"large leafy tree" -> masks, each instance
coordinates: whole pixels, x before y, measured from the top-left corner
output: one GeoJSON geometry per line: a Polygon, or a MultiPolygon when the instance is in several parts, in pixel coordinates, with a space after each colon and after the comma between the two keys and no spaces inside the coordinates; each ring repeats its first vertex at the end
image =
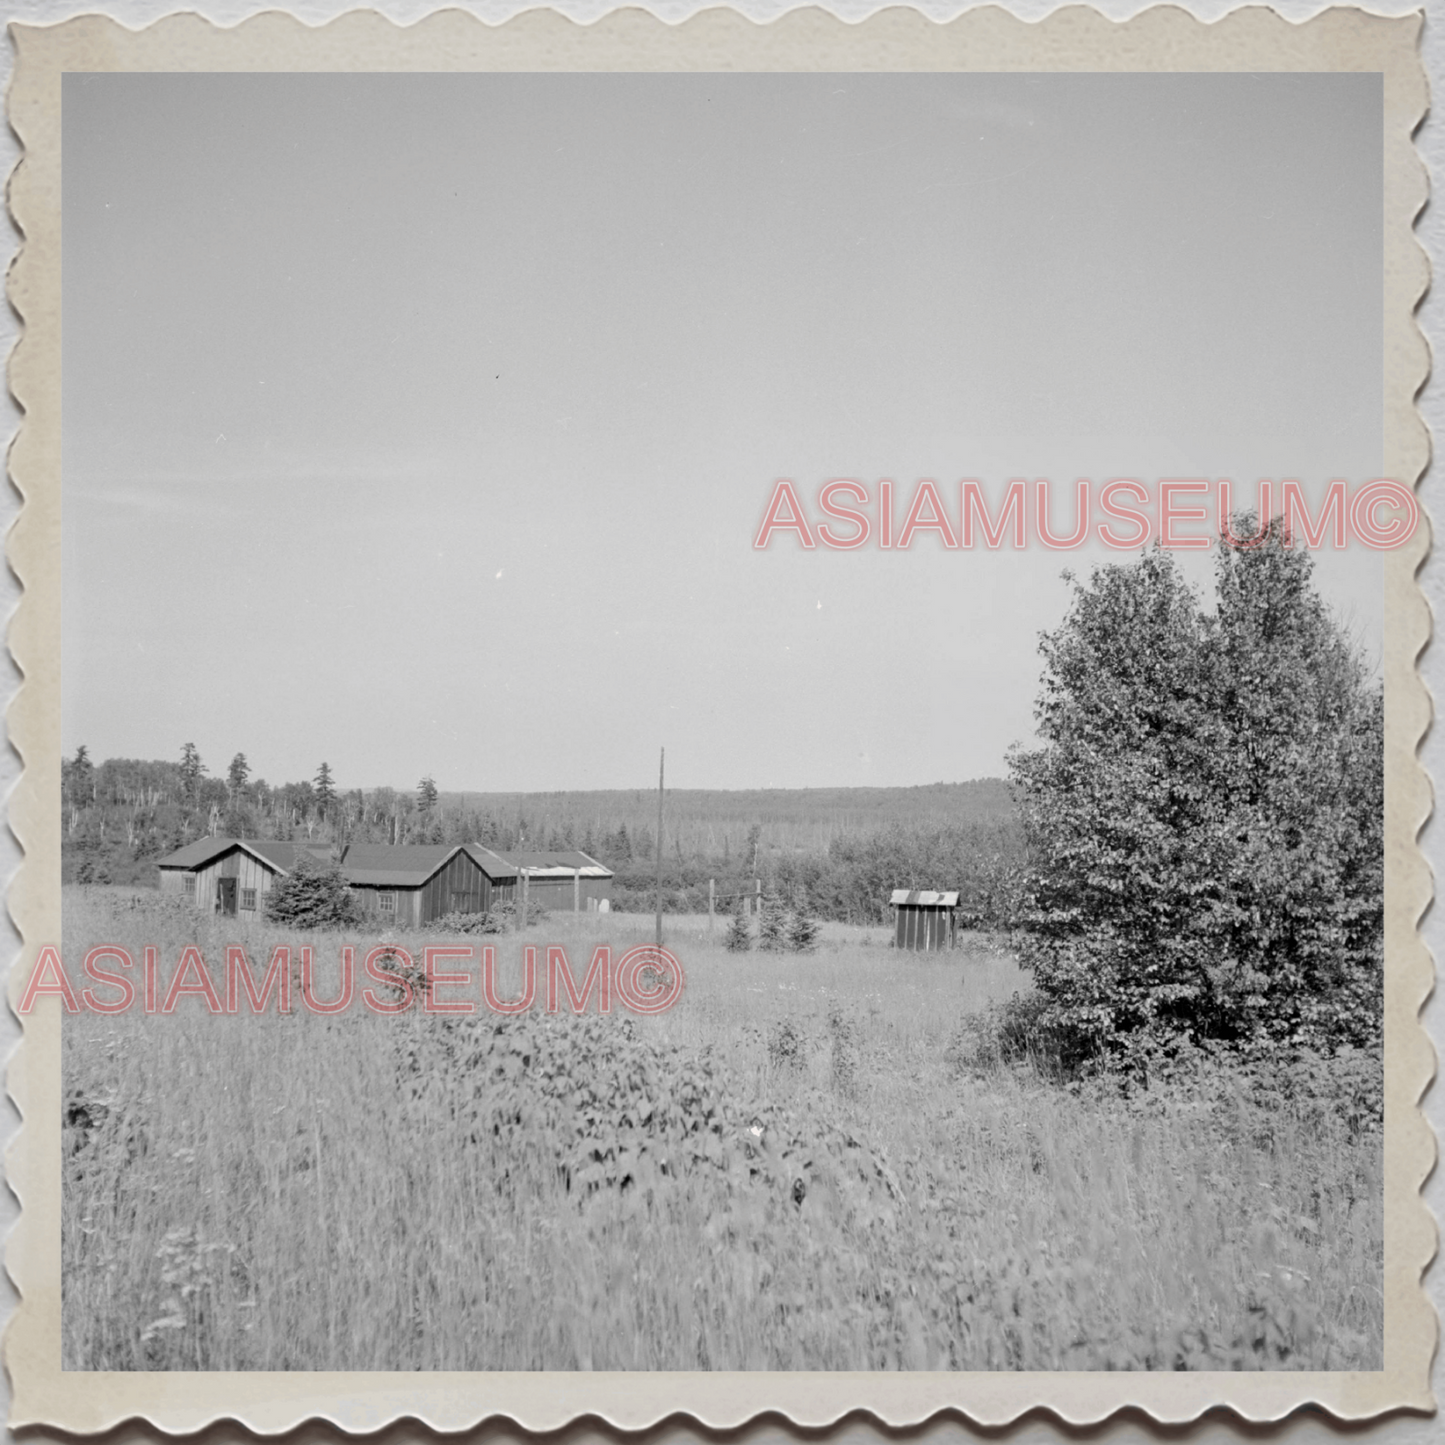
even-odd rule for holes
{"type": "MultiPolygon", "coordinates": [[[[1102,567],[1079,585],[1064,624],[1042,638],[1043,689],[1035,712],[1043,747],[1010,757],[1028,842],[1029,875],[1023,914],[1026,954],[1053,1023],[1082,1050],[1109,1048],[1140,1031],[1230,1040],[1275,1036],[1303,1042],[1368,1041],[1379,1032],[1383,870],[1383,721],[1380,695],[1310,583],[1312,563],[1274,523],[1251,545],[1222,540],[1217,560],[1217,608],[1204,611],[1163,550],[1150,551],[1133,564],[1102,567]]],[[[1237,519],[1235,535],[1250,536],[1253,519],[1237,519]]]]}

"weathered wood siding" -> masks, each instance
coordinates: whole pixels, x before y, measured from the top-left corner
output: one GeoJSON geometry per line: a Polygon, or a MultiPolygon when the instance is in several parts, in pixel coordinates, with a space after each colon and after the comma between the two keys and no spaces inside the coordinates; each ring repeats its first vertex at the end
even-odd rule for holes
{"type": "MultiPolygon", "coordinates": [[[[540,878],[534,875],[528,879],[528,898],[531,905],[541,905],[550,911],[571,912],[574,908],[574,879],[570,876],[565,878],[547,877],[540,878]]],[[[576,911],[586,912],[596,907],[594,900],[611,899],[611,878],[581,877],[576,884],[576,911]]]]}
{"type": "MultiPolygon", "coordinates": [[[[264,911],[265,894],[270,890],[275,874],[259,860],[243,850],[238,849],[220,859],[218,877],[233,877],[237,878],[238,898],[237,909],[238,915],[261,915],[264,911]]],[[[213,903],[215,889],[212,885],[213,903]]]]}
{"type": "Polygon", "coordinates": [[[384,922],[394,922],[401,927],[417,927],[417,904],[421,889],[392,885],[384,887],[370,884],[352,884],[351,890],[361,912],[384,922]],[[383,894],[392,894],[394,901],[394,911],[383,911],[379,905],[383,894]]]}
{"type": "Polygon", "coordinates": [[[473,858],[461,850],[421,888],[419,923],[428,922],[449,913],[474,913],[487,911],[491,904],[491,883],[473,858]]]}
{"type": "Polygon", "coordinates": [[[217,883],[220,878],[235,878],[237,882],[237,916],[260,916],[264,910],[265,895],[269,892],[277,875],[270,867],[240,848],[235,848],[190,873],[179,869],[160,869],[161,890],[169,893],[186,894],[186,878],[195,878],[193,902],[198,909],[207,912],[214,912],[218,906],[217,883]],[[254,890],[254,901],[247,906],[248,890],[254,890]]]}
{"type": "Polygon", "coordinates": [[[380,920],[394,920],[398,926],[415,928],[451,912],[488,912],[496,904],[514,899],[516,887],[511,879],[493,883],[468,854],[458,854],[421,887],[390,886],[385,888],[369,884],[352,884],[352,890],[362,913],[380,920]],[[382,912],[379,898],[384,892],[395,895],[395,913],[382,912]]]}
{"type": "Polygon", "coordinates": [[[953,910],[944,907],[904,904],[897,907],[895,942],[896,948],[917,951],[943,950],[952,946],[954,935],[953,910]]]}

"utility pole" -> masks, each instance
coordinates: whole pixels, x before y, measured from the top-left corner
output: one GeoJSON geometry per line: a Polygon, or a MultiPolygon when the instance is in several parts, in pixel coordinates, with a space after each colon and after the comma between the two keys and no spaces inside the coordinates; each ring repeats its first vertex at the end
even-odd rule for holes
{"type": "Polygon", "coordinates": [[[663,812],[665,748],[660,750],[658,804],[658,818],[656,844],[656,945],[660,949],[663,943],[662,920],[662,868],[663,846],[663,812]]]}

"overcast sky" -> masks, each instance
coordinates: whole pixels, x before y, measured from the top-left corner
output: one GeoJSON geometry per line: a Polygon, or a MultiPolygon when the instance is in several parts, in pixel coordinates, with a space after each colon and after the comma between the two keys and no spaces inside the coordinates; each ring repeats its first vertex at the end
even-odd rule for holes
{"type": "MultiPolygon", "coordinates": [[[[311,776],[324,757],[342,786],[410,785],[429,772],[445,790],[645,787],[664,743],[676,787],[912,784],[1001,774],[1008,744],[1031,737],[1039,629],[1057,626],[1068,602],[1059,571],[1106,559],[1092,552],[802,552],[787,538],[758,553],[750,544],[774,481],[792,477],[809,497],[829,477],[938,481],[1135,476],[1367,480],[1381,467],[1381,95],[1378,76],[451,76],[67,75],[64,88],[64,747],[94,756],[173,757],[191,740],[216,774],[238,750],[272,783],[311,776]]],[[[1374,658],[1382,629],[1379,554],[1321,554],[1321,585],[1374,658]]]]}

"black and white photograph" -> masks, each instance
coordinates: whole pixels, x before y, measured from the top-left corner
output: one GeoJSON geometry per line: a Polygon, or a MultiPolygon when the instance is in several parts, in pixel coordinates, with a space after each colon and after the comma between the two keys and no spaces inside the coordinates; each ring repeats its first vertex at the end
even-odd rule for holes
{"type": "Polygon", "coordinates": [[[29,954],[16,1009],[60,1017],[59,1367],[69,1372],[1379,1372],[1386,1368],[1386,566],[1425,526],[1410,476],[1388,476],[1384,81],[1378,72],[131,73],[64,73],[58,828],[61,933],[29,954]]]}

